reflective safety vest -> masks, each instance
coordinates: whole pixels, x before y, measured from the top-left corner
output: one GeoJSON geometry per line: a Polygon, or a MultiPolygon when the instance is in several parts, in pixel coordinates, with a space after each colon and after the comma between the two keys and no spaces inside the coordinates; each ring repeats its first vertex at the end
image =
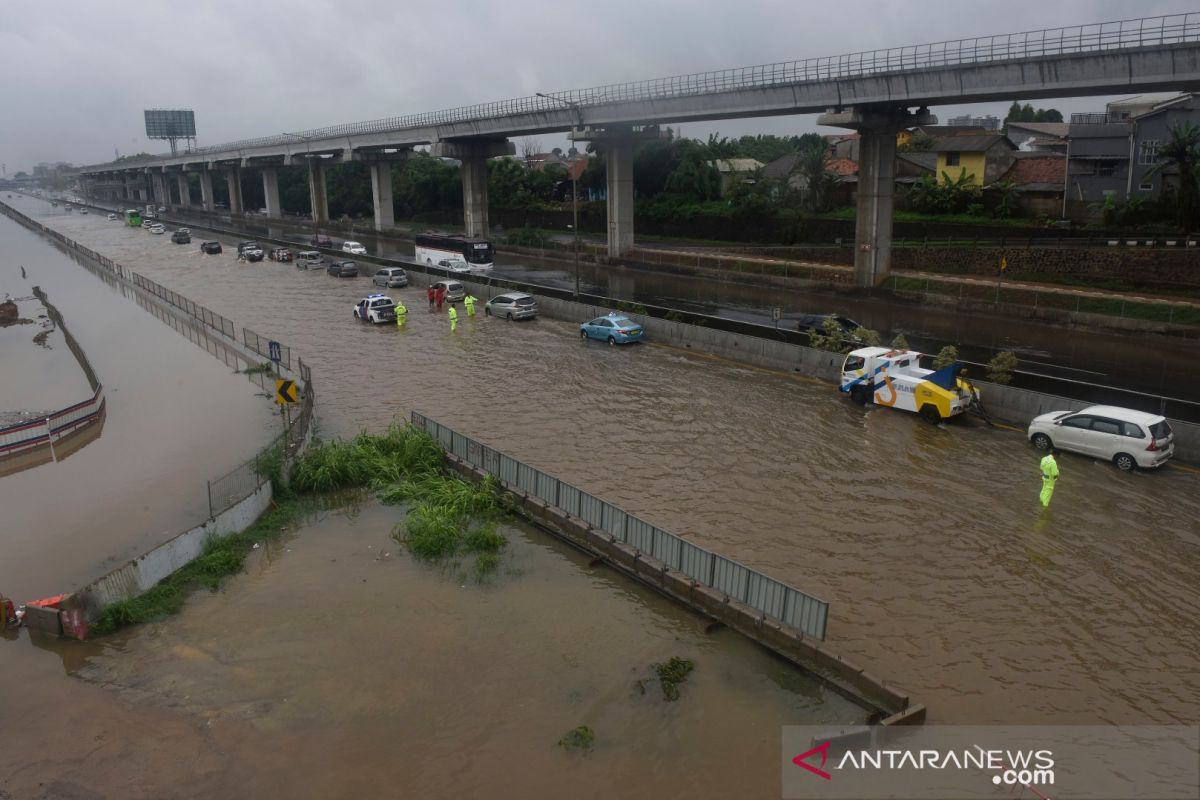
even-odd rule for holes
{"type": "Polygon", "coordinates": [[[450,306],[448,313],[450,319],[454,322],[457,318],[457,314],[456,309],[452,306],[450,306]]]}
{"type": "Polygon", "coordinates": [[[1056,481],[1059,476],[1059,470],[1056,460],[1052,454],[1048,454],[1041,460],[1040,465],[1042,476],[1044,481],[1052,482],[1056,481]]]}

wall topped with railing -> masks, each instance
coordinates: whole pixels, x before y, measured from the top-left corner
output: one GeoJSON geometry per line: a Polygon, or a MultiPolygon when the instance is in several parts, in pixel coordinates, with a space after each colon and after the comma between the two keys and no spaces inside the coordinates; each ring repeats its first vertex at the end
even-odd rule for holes
{"type": "Polygon", "coordinates": [[[606,532],[639,552],[658,560],[667,567],[816,639],[825,639],[829,607],[827,602],[655,526],[581,489],[496,450],[414,411],[410,416],[413,426],[428,433],[449,453],[518,490],[539,498],[568,515],[606,532]]]}

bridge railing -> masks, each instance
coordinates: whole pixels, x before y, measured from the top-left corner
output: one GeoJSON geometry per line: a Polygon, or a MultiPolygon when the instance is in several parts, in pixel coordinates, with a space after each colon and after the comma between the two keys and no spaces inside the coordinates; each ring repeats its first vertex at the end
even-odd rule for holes
{"type": "MultiPolygon", "coordinates": [[[[564,110],[564,102],[583,109],[616,103],[667,99],[721,92],[883,74],[897,71],[957,66],[979,63],[1165,45],[1200,41],[1200,14],[1175,14],[947,41],[637,81],[500,101],[438,111],[346,124],[189,149],[184,154],[202,155],[323,140],[338,137],[387,133],[514,115],[564,110]]],[[[122,161],[121,167],[151,163],[162,157],[122,161]]],[[[81,170],[100,169],[110,165],[95,165],[81,170]]]]}

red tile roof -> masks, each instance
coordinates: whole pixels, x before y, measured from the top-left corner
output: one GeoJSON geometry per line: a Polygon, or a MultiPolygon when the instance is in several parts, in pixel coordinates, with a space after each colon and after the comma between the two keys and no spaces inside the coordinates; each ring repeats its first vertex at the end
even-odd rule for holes
{"type": "Polygon", "coordinates": [[[841,177],[856,175],[858,172],[858,163],[852,159],[844,158],[830,159],[826,162],[826,167],[829,171],[834,173],[841,177]]]}
{"type": "Polygon", "coordinates": [[[1061,186],[1064,182],[1066,159],[1062,154],[1042,153],[1035,154],[1029,153],[1016,160],[1013,165],[1002,178],[1019,186],[1025,184],[1056,184],[1061,186]]]}

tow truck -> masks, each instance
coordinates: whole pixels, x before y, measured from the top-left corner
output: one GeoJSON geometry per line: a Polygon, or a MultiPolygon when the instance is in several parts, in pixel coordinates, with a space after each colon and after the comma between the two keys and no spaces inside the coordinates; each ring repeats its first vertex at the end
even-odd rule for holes
{"type": "Polygon", "coordinates": [[[908,350],[899,350],[882,347],[863,347],[847,354],[841,370],[840,390],[860,404],[870,403],[914,412],[934,423],[974,410],[982,410],[977,389],[964,377],[964,366],[960,361],[937,370],[923,369],[919,364],[922,353],[908,350]]]}

